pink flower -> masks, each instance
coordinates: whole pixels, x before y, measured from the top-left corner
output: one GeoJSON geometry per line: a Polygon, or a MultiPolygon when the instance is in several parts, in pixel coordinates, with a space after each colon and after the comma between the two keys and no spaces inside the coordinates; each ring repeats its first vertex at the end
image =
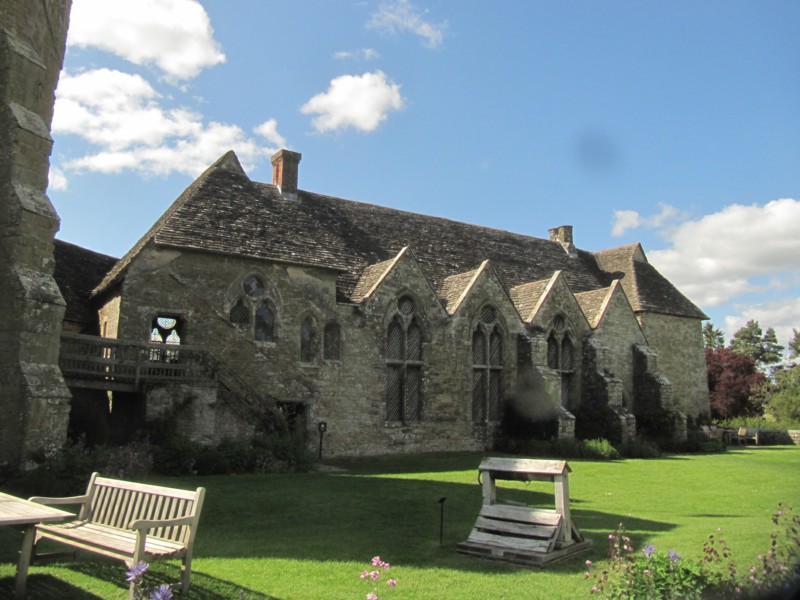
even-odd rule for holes
{"type": "Polygon", "coordinates": [[[368,593],[366,596],[366,600],[379,600],[378,596],[376,594],[372,593],[368,593]]]}
{"type": "Polygon", "coordinates": [[[360,579],[366,579],[368,576],[369,578],[369,573],[366,571],[362,571],[360,574],[360,579]]]}
{"type": "Polygon", "coordinates": [[[584,574],[584,576],[587,580],[590,576],[590,575],[589,571],[586,571],[584,574]]]}
{"type": "Polygon", "coordinates": [[[591,560],[586,560],[585,563],[586,566],[591,566],[593,564],[591,560]]]}
{"type": "Polygon", "coordinates": [[[380,565],[384,570],[388,570],[390,568],[390,564],[387,562],[381,562],[380,565]]]}
{"type": "Polygon", "coordinates": [[[375,570],[368,574],[373,581],[377,581],[378,580],[380,575],[379,571],[375,570]]]}
{"type": "Polygon", "coordinates": [[[397,585],[397,581],[393,579],[389,579],[386,583],[388,587],[396,587],[397,585]]]}
{"type": "Polygon", "coordinates": [[[372,558],[372,562],[371,560],[373,566],[377,566],[381,564],[381,558],[378,556],[376,556],[372,558]]]}

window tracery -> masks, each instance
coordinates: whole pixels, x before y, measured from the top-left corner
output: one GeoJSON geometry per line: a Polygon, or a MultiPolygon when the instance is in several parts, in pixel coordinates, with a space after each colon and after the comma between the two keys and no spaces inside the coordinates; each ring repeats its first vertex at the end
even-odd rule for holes
{"type": "Polygon", "coordinates": [[[499,410],[502,399],[503,347],[503,334],[497,319],[497,311],[492,305],[485,305],[480,312],[479,321],[473,330],[472,339],[472,370],[473,374],[472,393],[472,419],[475,424],[499,420],[499,410]]]}
{"type": "Polygon", "coordinates": [[[414,300],[408,295],[398,298],[396,313],[387,327],[386,350],[386,420],[405,423],[421,421],[422,417],[422,370],[424,366],[423,351],[423,331],[419,321],[414,300]]]}
{"type": "Polygon", "coordinates": [[[228,316],[231,324],[251,333],[256,342],[274,342],[276,338],[277,320],[275,306],[267,296],[267,289],[265,280],[260,276],[252,274],[245,277],[241,282],[239,295],[230,307],[228,316]]]}

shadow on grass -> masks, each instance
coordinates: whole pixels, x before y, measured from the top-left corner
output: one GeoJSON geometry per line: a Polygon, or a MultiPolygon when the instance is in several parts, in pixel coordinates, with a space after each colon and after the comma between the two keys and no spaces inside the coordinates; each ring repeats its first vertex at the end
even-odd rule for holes
{"type": "MultiPolygon", "coordinates": [[[[391,558],[391,562],[413,567],[429,567],[432,563],[440,567],[469,571],[496,571],[513,568],[503,563],[478,561],[456,553],[456,545],[466,539],[473,527],[482,503],[481,487],[475,483],[419,479],[414,472],[407,477],[372,477],[347,473],[316,473],[304,475],[216,477],[194,478],[194,485],[205,485],[208,490],[195,546],[195,557],[292,559],[318,561],[362,562],[377,554],[391,558]],[[441,498],[445,498],[443,548],[439,545],[441,498]]],[[[576,526],[604,553],[608,534],[623,521],[627,529],[642,536],[674,528],[675,524],[583,509],[573,502],[572,516],[576,526]]],[[[552,482],[498,489],[498,499],[539,508],[554,509],[552,482]]],[[[573,571],[583,567],[583,559],[568,561],[573,571]]]]}
{"type": "MultiPolygon", "coordinates": [[[[175,594],[175,598],[185,598],[189,600],[217,600],[221,599],[246,600],[279,600],[279,599],[197,571],[193,571],[190,591],[188,595],[175,594]]],[[[52,600],[56,599],[83,600],[103,600],[103,597],[93,594],[60,579],[54,574],[33,574],[29,575],[26,588],[27,600],[52,600]]],[[[128,586],[125,578],[127,569],[122,562],[98,560],[83,560],[70,563],[58,563],[60,567],[100,580],[108,582],[118,587],[120,597],[126,597],[128,586]]],[[[144,588],[146,592],[163,584],[175,584],[180,579],[180,571],[177,565],[157,563],[151,566],[146,575],[144,588]]],[[[13,598],[15,577],[0,577],[0,598],[13,598]]]]}
{"type": "MultiPolygon", "coordinates": [[[[60,599],[83,600],[103,600],[102,597],[92,594],[61,580],[53,575],[45,574],[30,574],[27,580],[26,591],[28,600],[47,600],[60,599]]],[[[0,578],[0,598],[13,598],[14,593],[15,577],[0,578]]]]}

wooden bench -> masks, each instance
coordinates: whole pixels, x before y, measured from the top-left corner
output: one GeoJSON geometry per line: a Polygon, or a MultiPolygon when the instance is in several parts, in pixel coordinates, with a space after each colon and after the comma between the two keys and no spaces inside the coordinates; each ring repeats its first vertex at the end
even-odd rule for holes
{"type": "Polygon", "coordinates": [[[739,427],[737,438],[740,445],[742,444],[747,445],[748,441],[753,441],[755,445],[759,445],[760,437],[760,433],[759,429],[756,429],[744,427],[739,427]]]}
{"type": "MultiPolygon", "coordinates": [[[[130,567],[141,561],[148,563],[156,560],[181,559],[181,594],[187,594],[190,584],[192,548],[205,493],[203,486],[191,491],[106,478],[93,472],[85,495],[65,498],[31,497],[30,501],[48,505],[80,505],[77,519],[58,524],[37,524],[34,545],[43,539],[50,539],[73,548],[124,561],[130,567]]],[[[135,585],[131,582],[129,598],[134,599],[135,585]]]]}

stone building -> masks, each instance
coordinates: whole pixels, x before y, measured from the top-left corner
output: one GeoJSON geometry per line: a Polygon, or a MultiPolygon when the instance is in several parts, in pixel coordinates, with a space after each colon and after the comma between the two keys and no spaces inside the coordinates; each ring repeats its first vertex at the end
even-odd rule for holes
{"type": "Polygon", "coordinates": [[[172,414],[183,433],[207,442],[250,434],[256,426],[259,406],[275,403],[314,444],[323,427],[326,456],[337,456],[483,449],[493,444],[503,414],[511,409],[518,418],[551,423],[554,435],[571,436],[595,425],[599,414],[609,437],[630,438],[655,409],[685,431],[685,419],[709,412],[701,324],[705,315],[649,264],[640,244],[594,253],[576,248],[571,226],[556,227],[543,239],[298,190],[299,153],[282,150],[273,157],[273,184],[251,181],[233,152],[226,153],[190,185],[131,250],[110,269],[93,292],[99,333],[107,338],[155,342],[154,360],[168,361],[178,348],[200,348],[218,373],[244,384],[244,390],[212,380],[201,383],[147,386],[146,415],[172,414]]]}
{"type": "Polygon", "coordinates": [[[63,61],[70,6],[70,0],[3,0],[0,4],[0,315],[0,469],[19,466],[33,451],[58,449],[66,439],[70,394],[58,366],[59,337],[64,309],[64,301],[53,278],[53,237],[59,226],[58,215],[46,195],[49,159],[53,142],[50,135],[55,89],[63,61]]]}

